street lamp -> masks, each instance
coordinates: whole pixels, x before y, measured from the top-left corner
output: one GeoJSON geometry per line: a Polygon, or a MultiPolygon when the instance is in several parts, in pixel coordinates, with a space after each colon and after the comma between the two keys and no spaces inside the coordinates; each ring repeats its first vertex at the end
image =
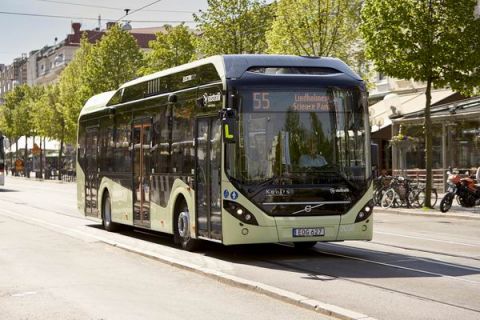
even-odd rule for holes
{"type": "MultiPolygon", "coordinates": [[[[130,21],[125,20],[121,28],[122,30],[126,31],[130,31],[132,30],[132,26],[130,25],[130,21]]],[[[129,13],[130,9],[124,9],[125,13],[125,18],[129,13]]]]}

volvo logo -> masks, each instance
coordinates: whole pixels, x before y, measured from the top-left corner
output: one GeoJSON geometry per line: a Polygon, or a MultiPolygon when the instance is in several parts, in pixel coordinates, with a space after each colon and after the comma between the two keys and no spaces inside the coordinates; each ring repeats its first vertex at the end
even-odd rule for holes
{"type": "Polygon", "coordinates": [[[330,188],[330,192],[331,194],[340,193],[347,193],[351,191],[347,188],[340,188],[334,189],[336,188],[330,188]]]}

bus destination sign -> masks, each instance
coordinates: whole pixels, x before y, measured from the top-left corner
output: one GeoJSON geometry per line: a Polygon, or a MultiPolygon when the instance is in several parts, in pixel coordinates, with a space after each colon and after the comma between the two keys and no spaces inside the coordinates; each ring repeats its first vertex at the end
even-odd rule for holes
{"type": "Polygon", "coordinates": [[[287,109],[298,112],[328,112],[330,108],[331,97],[327,95],[316,92],[252,92],[253,108],[254,111],[283,111],[287,109]]]}
{"type": "Polygon", "coordinates": [[[293,109],[294,111],[305,112],[313,112],[324,111],[329,112],[329,97],[324,95],[304,93],[305,94],[295,94],[293,109]]]}

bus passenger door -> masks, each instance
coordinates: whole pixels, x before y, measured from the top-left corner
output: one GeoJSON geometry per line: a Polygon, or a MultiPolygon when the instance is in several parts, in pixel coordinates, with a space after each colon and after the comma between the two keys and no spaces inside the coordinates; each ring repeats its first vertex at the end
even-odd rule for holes
{"type": "Polygon", "coordinates": [[[97,208],[98,200],[99,169],[98,164],[98,145],[99,127],[91,127],[86,129],[85,156],[85,162],[86,166],[85,171],[85,214],[88,216],[98,217],[98,206],[97,208]]]}
{"type": "Polygon", "coordinates": [[[134,179],[133,184],[134,188],[133,197],[133,202],[134,224],[145,227],[150,227],[150,201],[151,179],[151,131],[152,127],[150,119],[139,122],[134,122],[132,131],[133,155],[133,177],[134,179]]]}
{"type": "Polygon", "coordinates": [[[217,116],[206,118],[198,118],[196,124],[196,170],[195,187],[198,234],[203,237],[219,240],[223,239],[222,238],[221,209],[221,196],[220,192],[221,170],[221,149],[222,145],[220,120],[217,116]]]}

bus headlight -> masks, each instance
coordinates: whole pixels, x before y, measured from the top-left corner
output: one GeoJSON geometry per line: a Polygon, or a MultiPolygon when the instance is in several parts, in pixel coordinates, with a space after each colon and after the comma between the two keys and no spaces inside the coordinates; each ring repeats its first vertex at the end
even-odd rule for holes
{"type": "Polygon", "coordinates": [[[363,221],[370,217],[373,211],[373,200],[370,200],[359,212],[357,215],[355,222],[355,223],[363,221]]]}
{"type": "Polygon", "coordinates": [[[234,217],[244,223],[254,225],[258,225],[258,223],[254,215],[247,210],[241,205],[239,203],[227,200],[223,200],[223,208],[228,212],[234,217]]]}

